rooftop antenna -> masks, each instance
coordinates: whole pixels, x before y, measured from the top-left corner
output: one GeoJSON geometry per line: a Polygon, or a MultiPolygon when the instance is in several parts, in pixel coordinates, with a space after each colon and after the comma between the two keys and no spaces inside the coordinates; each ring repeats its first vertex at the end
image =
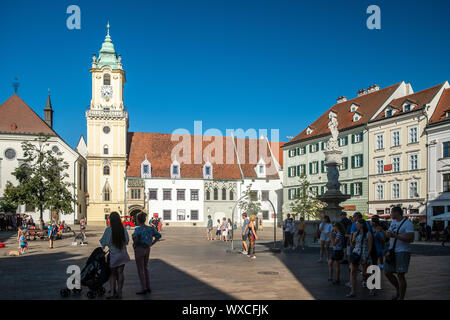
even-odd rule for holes
{"type": "Polygon", "coordinates": [[[15,77],[13,83],[12,83],[14,90],[14,91],[16,95],[20,84],[17,77],[15,77]]]}

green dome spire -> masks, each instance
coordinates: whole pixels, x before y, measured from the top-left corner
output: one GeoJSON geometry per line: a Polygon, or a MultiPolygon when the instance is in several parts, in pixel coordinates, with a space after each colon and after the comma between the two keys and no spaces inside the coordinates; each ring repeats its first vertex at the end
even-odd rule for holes
{"type": "Polygon", "coordinates": [[[99,52],[99,57],[97,61],[98,68],[102,68],[103,66],[107,65],[114,69],[118,69],[119,67],[118,59],[109,32],[110,26],[108,21],[107,28],[107,34],[101,48],[99,52]]]}

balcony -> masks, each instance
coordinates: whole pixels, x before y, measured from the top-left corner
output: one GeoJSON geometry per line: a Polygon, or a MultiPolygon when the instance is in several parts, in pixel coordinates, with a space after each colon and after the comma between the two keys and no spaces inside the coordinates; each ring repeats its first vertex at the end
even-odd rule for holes
{"type": "Polygon", "coordinates": [[[127,111],[123,110],[114,110],[105,109],[101,110],[87,110],[86,113],[86,118],[90,118],[93,119],[98,118],[105,119],[119,119],[128,118],[128,114],[127,111]]]}

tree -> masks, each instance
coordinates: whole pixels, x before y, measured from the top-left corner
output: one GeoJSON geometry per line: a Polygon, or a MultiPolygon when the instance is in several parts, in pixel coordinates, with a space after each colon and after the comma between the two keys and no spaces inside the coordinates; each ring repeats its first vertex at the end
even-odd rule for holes
{"type": "Polygon", "coordinates": [[[73,212],[72,203],[74,203],[74,198],[69,190],[75,185],[65,180],[70,176],[67,172],[69,165],[62,157],[62,152],[54,153],[49,147],[47,142],[50,136],[40,135],[34,141],[34,143],[26,142],[22,142],[22,148],[24,155],[24,162],[12,172],[18,183],[15,187],[9,180],[5,188],[3,203],[16,205],[19,204],[25,204],[39,209],[40,215],[40,220],[43,221],[43,211],[46,209],[59,212],[65,214],[73,212]]]}
{"type": "Polygon", "coordinates": [[[251,190],[252,185],[250,184],[247,188],[245,192],[244,190],[243,196],[246,196],[241,200],[239,201],[238,205],[242,212],[245,212],[249,216],[253,214],[256,215],[261,211],[261,203],[258,201],[256,192],[251,190]]]}
{"type": "Polygon", "coordinates": [[[318,218],[320,213],[323,209],[325,205],[312,194],[309,190],[310,184],[307,178],[304,174],[299,177],[299,183],[300,187],[294,198],[294,201],[290,205],[291,211],[295,216],[298,214],[304,218],[308,217],[318,218]]]}

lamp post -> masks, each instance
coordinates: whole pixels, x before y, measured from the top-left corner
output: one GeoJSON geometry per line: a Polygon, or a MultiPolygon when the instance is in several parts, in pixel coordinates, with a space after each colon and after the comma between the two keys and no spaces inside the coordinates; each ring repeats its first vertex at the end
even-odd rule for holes
{"type": "Polygon", "coordinates": [[[274,214],[274,231],[273,248],[272,246],[271,251],[275,252],[279,252],[281,251],[280,249],[276,247],[276,221],[277,213],[273,204],[271,200],[267,198],[265,201],[268,201],[272,207],[274,214]]]}
{"type": "MultiPolygon", "coordinates": [[[[247,195],[243,195],[237,200],[236,201],[233,207],[232,212],[232,229],[234,225],[234,212],[237,205],[241,200],[247,197],[247,195]]],[[[234,250],[234,233],[233,231],[233,236],[231,240],[231,248],[226,250],[228,251],[226,252],[233,252],[234,250]]]]}

